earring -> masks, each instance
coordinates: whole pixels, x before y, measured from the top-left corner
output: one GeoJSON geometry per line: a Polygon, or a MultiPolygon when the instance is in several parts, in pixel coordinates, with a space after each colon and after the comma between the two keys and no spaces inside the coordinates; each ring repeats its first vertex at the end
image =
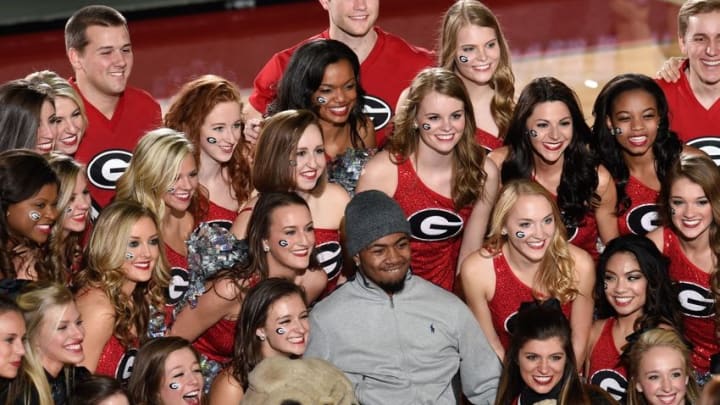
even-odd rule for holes
{"type": "Polygon", "coordinates": [[[611,136],[612,135],[617,136],[622,134],[622,129],[618,127],[614,127],[610,129],[611,136]]]}
{"type": "Polygon", "coordinates": [[[530,129],[525,131],[526,135],[530,135],[529,136],[534,138],[537,137],[538,134],[537,133],[534,129],[530,129]]]}
{"type": "Polygon", "coordinates": [[[260,341],[265,341],[266,339],[266,337],[262,335],[257,335],[257,336],[260,341]]]}
{"type": "Polygon", "coordinates": [[[418,122],[413,122],[413,126],[412,126],[414,130],[418,130],[419,128],[419,127],[417,123],[418,122]]]}
{"type": "Polygon", "coordinates": [[[269,246],[265,245],[263,247],[263,251],[266,253],[270,251],[270,250],[269,246]]]}

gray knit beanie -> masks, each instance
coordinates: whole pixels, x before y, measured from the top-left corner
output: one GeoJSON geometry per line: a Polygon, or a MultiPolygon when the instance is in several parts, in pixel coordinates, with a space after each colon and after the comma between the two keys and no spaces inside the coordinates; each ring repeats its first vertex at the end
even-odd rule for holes
{"type": "Polygon", "coordinates": [[[355,195],[346,207],[345,212],[345,246],[349,255],[353,256],[380,238],[395,233],[404,233],[410,235],[410,226],[400,206],[391,198],[381,191],[375,190],[368,190],[355,195]]]}

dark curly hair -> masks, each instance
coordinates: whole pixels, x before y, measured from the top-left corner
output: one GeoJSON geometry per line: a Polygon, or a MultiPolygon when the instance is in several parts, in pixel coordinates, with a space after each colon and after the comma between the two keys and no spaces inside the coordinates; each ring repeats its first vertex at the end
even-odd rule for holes
{"type": "Polygon", "coordinates": [[[602,163],[608,170],[615,181],[617,196],[616,210],[619,216],[632,206],[632,202],[625,190],[629,177],[629,170],[615,136],[610,131],[606,123],[607,118],[611,116],[614,103],[622,93],[634,90],[641,90],[647,92],[655,99],[657,112],[660,120],[655,141],[652,146],[652,150],[658,180],[663,183],[667,173],[682,151],[683,146],[677,135],[669,129],[668,106],[666,98],[662,90],[654,80],[644,75],[638,74],[624,74],[615,77],[605,85],[596,99],[593,109],[595,120],[592,128],[593,134],[593,146],[602,163]]]}
{"type": "Polygon", "coordinates": [[[552,77],[541,77],[533,80],[522,91],[515,108],[504,143],[509,149],[509,153],[501,168],[502,184],[518,179],[528,179],[532,177],[534,162],[534,153],[527,127],[527,121],[539,103],[558,101],[564,103],[570,112],[573,126],[573,137],[564,152],[564,157],[562,174],[557,192],[557,202],[563,217],[563,221],[567,227],[582,226],[583,219],[601,200],[595,191],[598,185],[597,168],[600,162],[589,148],[591,131],[584,119],[577,96],[567,85],[552,77]]]}
{"type": "Polygon", "coordinates": [[[596,307],[596,314],[599,320],[618,315],[608,301],[605,294],[604,281],[608,262],[615,254],[624,253],[630,254],[637,260],[640,270],[647,281],[646,296],[643,313],[637,320],[634,326],[634,331],[655,328],[662,324],[667,324],[679,332],[682,332],[682,323],[678,301],[667,297],[676,297],[678,293],[676,286],[671,280],[668,273],[669,259],[660,252],[652,241],[642,236],[631,234],[616,238],[609,242],[599,259],[597,270],[597,277],[594,292],[596,307]]]}

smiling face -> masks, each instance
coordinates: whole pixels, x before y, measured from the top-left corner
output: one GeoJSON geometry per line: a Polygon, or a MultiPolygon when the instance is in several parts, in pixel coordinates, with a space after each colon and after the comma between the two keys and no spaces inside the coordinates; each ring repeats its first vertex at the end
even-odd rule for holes
{"type": "Polygon", "coordinates": [[[86,28],[86,36],[88,43],[82,52],[75,49],[69,49],[70,60],[85,96],[93,98],[99,96],[119,97],[126,87],[128,78],[131,73],[133,65],[133,54],[128,29],[124,26],[112,26],[108,27],[96,25],[92,25],[86,28]]]}
{"type": "Polygon", "coordinates": [[[646,301],[646,292],[648,283],[647,279],[644,275],[636,258],[632,253],[626,252],[618,252],[609,258],[606,265],[604,280],[605,294],[607,300],[620,317],[635,315],[641,315],[646,301]]]}
{"type": "Polygon", "coordinates": [[[295,174],[296,190],[303,192],[308,192],[314,189],[317,185],[320,178],[325,173],[326,165],[325,152],[322,135],[320,129],[317,125],[312,124],[306,128],[299,140],[295,154],[290,159],[295,162],[295,174]]]}
{"type": "Polygon", "coordinates": [[[501,55],[501,51],[495,30],[491,28],[474,25],[465,25],[458,31],[455,58],[455,64],[457,71],[461,77],[478,85],[485,85],[490,82],[498,66],[501,55]]]}
{"type": "Polygon", "coordinates": [[[643,394],[650,405],[680,405],[685,403],[686,387],[689,377],[686,373],[685,361],[681,353],[672,347],[664,346],[657,346],[651,348],[643,354],[638,367],[636,389],[643,394]]]}
{"type": "Polygon", "coordinates": [[[297,293],[277,298],[268,309],[267,319],[264,326],[257,329],[256,335],[264,338],[261,349],[264,358],[275,356],[300,356],[304,354],[309,331],[308,310],[302,298],[297,293]]]}
{"type": "Polygon", "coordinates": [[[47,241],[53,225],[57,217],[57,184],[45,184],[35,195],[27,199],[14,204],[9,205],[7,211],[7,220],[10,233],[22,237],[27,238],[39,244],[43,244],[47,241]]]}
{"type": "Polygon", "coordinates": [[[707,13],[703,13],[688,17],[687,29],[684,37],[679,38],[681,51],[689,58],[689,72],[690,76],[704,85],[716,87],[720,85],[720,10],[707,13]]]}
{"type": "Polygon", "coordinates": [[[52,151],[58,134],[57,130],[58,130],[55,117],[55,108],[51,102],[46,100],[41,106],[40,117],[37,130],[35,151],[42,154],[52,151]]]}
{"type": "Polygon", "coordinates": [[[59,96],[55,98],[55,113],[57,125],[57,141],[55,144],[55,149],[67,155],[73,155],[76,151],[86,129],[86,123],[78,106],[71,98],[59,96]]]}
{"type": "Polygon", "coordinates": [[[67,207],[63,215],[63,230],[69,232],[83,232],[87,224],[89,214],[89,210],[91,206],[91,198],[87,186],[87,181],[85,173],[80,171],[77,176],[74,188],[67,207]]]}
{"type": "Polygon", "coordinates": [[[545,394],[551,391],[562,379],[567,359],[562,340],[558,337],[554,337],[544,340],[532,339],[527,341],[518,352],[518,364],[520,372],[520,376],[527,386],[537,393],[541,394],[545,394]]]}
{"type": "Polygon", "coordinates": [[[240,140],[242,128],[242,113],[240,103],[230,101],[217,103],[205,118],[200,129],[200,156],[201,162],[208,162],[212,160],[220,164],[230,161],[237,146],[240,140]]]}
{"type": "Polygon", "coordinates": [[[611,116],[607,118],[607,125],[611,128],[619,128],[623,132],[615,137],[623,152],[633,156],[642,156],[651,151],[652,146],[656,140],[658,127],[660,123],[657,104],[653,96],[646,91],[639,89],[622,92],[613,102],[611,116]]]}
{"type": "Polygon", "coordinates": [[[189,208],[199,183],[198,172],[194,157],[189,152],[182,161],[178,170],[175,181],[169,190],[164,194],[163,199],[167,206],[171,211],[180,212],[184,212],[189,208]]]}
{"type": "Polygon", "coordinates": [[[31,342],[37,347],[44,369],[56,377],[64,365],[72,365],[77,364],[84,360],[83,343],[85,332],[80,315],[75,303],[72,302],[68,304],[51,306],[43,315],[38,334],[31,342]]]}
{"type": "Polygon", "coordinates": [[[294,271],[301,271],[308,268],[310,260],[310,255],[315,244],[315,237],[313,223],[310,212],[305,206],[295,204],[279,207],[272,211],[268,238],[263,240],[263,247],[268,249],[267,256],[268,270],[269,274],[276,274],[276,270],[287,269],[294,271]]]}
{"type": "Polygon", "coordinates": [[[132,290],[136,283],[146,282],[150,280],[154,269],[160,254],[160,247],[159,232],[151,218],[147,217],[142,217],[132,226],[129,237],[126,249],[126,255],[122,266],[122,270],[127,280],[128,290],[132,290]]]}
{"type": "Polygon", "coordinates": [[[165,361],[164,370],[160,392],[160,402],[164,405],[199,405],[202,400],[202,395],[204,383],[202,372],[196,355],[189,348],[185,347],[169,354],[165,361]]]}
{"type": "Polygon", "coordinates": [[[460,140],[465,129],[466,120],[465,113],[464,104],[461,100],[433,91],[425,96],[419,105],[415,119],[419,129],[421,148],[428,148],[437,153],[444,155],[451,153],[460,140]]]}
{"type": "Polygon", "coordinates": [[[527,118],[526,127],[529,133],[526,136],[530,137],[530,141],[536,158],[547,164],[562,163],[563,153],[572,140],[573,134],[573,124],[571,114],[566,104],[560,101],[549,101],[538,103],[533,109],[532,114],[527,118]],[[536,136],[532,136],[532,131],[535,131],[536,136]]]}
{"type": "Polygon", "coordinates": [[[671,214],[671,219],[674,226],[677,231],[683,239],[692,240],[709,237],[709,228],[713,220],[712,206],[704,191],[701,186],[685,177],[681,177],[672,183],[669,201],[670,207],[674,214],[671,214]]]}
{"type": "Polygon", "coordinates": [[[363,274],[389,294],[393,294],[402,290],[407,272],[410,266],[411,251],[410,240],[407,234],[403,233],[393,233],[378,239],[365,248],[360,251],[356,257],[359,262],[359,266],[363,274]]]}
{"type": "Polygon", "coordinates": [[[330,18],[331,30],[338,30],[344,34],[353,37],[362,37],[369,33],[375,24],[379,13],[379,0],[365,0],[361,1],[351,0],[319,0],[323,8],[327,10],[330,18]]]}
{"type": "Polygon", "coordinates": [[[349,61],[343,59],[335,63],[327,65],[325,69],[321,84],[318,88],[312,95],[312,104],[318,108],[318,115],[320,120],[334,125],[346,125],[350,114],[357,101],[357,82],[351,65],[349,61]],[[322,97],[326,102],[320,102],[322,97]]]}
{"type": "Polygon", "coordinates": [[[6,311],[0,315],[0,378],[11,379],[15,378],[21,365],[22,358],[25,353],[23,342],[26,331],[24,319],[20,313],[15,311],[6,311]]]}
{"type": "Polygon", "coordinates": [[[540,195],[520,195],[508,214],[502,232],[507,235],[508,248],[526,260],[532,262],[540,262],[544,257],[557,230],[557,226],[551,203],[544,197],[540,195]]]}

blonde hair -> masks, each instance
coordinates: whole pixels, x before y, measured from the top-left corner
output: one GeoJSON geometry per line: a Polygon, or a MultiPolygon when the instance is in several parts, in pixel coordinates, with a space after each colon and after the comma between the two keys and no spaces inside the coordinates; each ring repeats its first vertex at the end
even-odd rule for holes
{"type": "Polygon", "coordinates": [[[577,282],[574,271],[575,263],[570,251],[566,236],[566,232],[559,209],[552,196],[546,189],[536,182],[522,179],[510,182],[502,188],[492,213],[488,227],[489,231],[484,247],[493,255],[500,253],[502,246],[507,242],[508,236],[503,234],[502,228],[506,225],[508,216],[521,196],[541,196],[551,205],[555,228],[555,232],[543,258],[536,276],[534,284],[546,289],[549,296],[557,298],[563,303],[571,302],[579,293],[576,287],[577,282]]]}
{"type": "Polygon", "coordinates": [[[623,354],[623,358],[627,372],[628,378],[627,401],[627,405],[646,405],[647,402],[643,394],[636,389],[640,364],[643,356],[651,349],[659,346],[671,348],[679,352],[683,358],[684,366],[684,370],[688,380],[685,398],[685,404],[694,404],[698,397],[698,388],[694,378],[694,374],[691,362],[691,351],[677,332],[673,330],[656,328],[648,330],[642,333],[635,342],[631,343],[623,354]]]}
{"type": "Polygon", "coordinates": [[[477,0],[458,0],[448,9],[444,16],[440,34],[439,47],[439,58],[438,65],[452,71],[457,71],[456,56],[458,41],[458,32],[463,28],[470,25],[494,29],[500,51],[500,57],[498,65],[488,85],[495,91],[490,105],[491,114],[499,130],[499,138],[503,140],[509,126],[514,106],[515,80],[510,61],[510,51],[497,19],[490,9],[477,0]]]}
{"type": "Polygon", "coordinates": [[[54,306],[66,306],[74,302],[72,292],[62,284],[42,281],[31,284],[32,287],[18,296],[17,303],[23,313],[26,325],[28,338],[24,344],[26,353],[23,359],[23,373],[19,379],[16,394],[22,395],[26,402],[31,398],[33,389],[37,391],[40,405],[50,405],[54,403],[51,392],[51,388],[44,370],[41,356],[37,349],[38,344],[37,340],[47,313],[54,306]]]}
{"type": "MultiPolygon", "coordinates": [[[[159,220],[163,220],[166,207],[164,196],[174,183],[183,161],[187,156],[191,156],[197,165],[197,160],[194,154],[194,147],[184,134],[169,128],[159,128],[147,133],[140,139],[133,152],[133,156],[126,171],[116,182],[117,200],[132,200],[140,203],[151,210],[159,220]]],[[[200,187],[199,186],[192,203],[196,206],[200,187]]],[[[196,214],[191,206],[190,212],[196,214]]]]}
{"type": "Polygon", "coordinates": [[[113,334],[127,347],[133,346],[136,339],[144,336],[149,324],[150,308],[163,309],[165,302],[164,295],[169,283],[169,265],[166,258],[159,223],[153,212],[135,201],[116,201],[104,208],[96,223],[86,249],[87,267],[75,274],[73,280],[76,288],[83,289],[95,287],[104,292],[115,309],[115,321],[113,334]],[[122,269],[132,228],[142,217],[151,219],[158,231],[159,245],[159,255],[149,281],[145,283],[139,283],[130,297],[121,290],[126,278],[122,269]],[[130,333],[134,327],[137,337],[130,333]]]}
{"type": "Polygon", "coordinates": [[[50,254],[49,259],[52,271],[53,281],[66,283],[72,271],[72,265],[82,257],[82,249],[80,243],[82,233],[70,233],[66,235],[64,231],[64,222],[66,215],[66,210],[70,204],[77,181],[78,176],[84,176],[84,167],[71,157],[60,153],[53,152],[48,157],[49,164],[56,174],[60,183],[57,208],[58,216],[52,230],[49,243],[50,254]]]}
{"type": "Polygon", "coordinates": [[[25,77],[27,78],[25,79],[36,85],[43,83],[50,86],[53,98],[61,97],[68,98],[76,104],[80,111],[85,128],[87,129],[88,121],[83,99],[67,80],[58,75],[55,71],[45,70],[42,71],[34,72],[25,77]]]}
{"type": "Polygon", "coordinates": [[[427,95],[434,92],[459,100],[463,103],[465,119],[465,127],[460,139],[453,150],[453,164],[452,197],[456,210],[471,204],[485,196],[485,182],[487,175],[484,170],[485,151],[475,140],[475,128],[473,108],[466,90],[460,79],[451,71],[441,68],[427,68],[419,73],[412,82],[405,100],[397,112],[394,122],[395,127],[392,136],[388,139],[386,147],[391,154],[394,163],[399,164],[405,161],[409,156],[417,151],[420,138],[416,120],[416,116],[420,105],[427,95]]]}

